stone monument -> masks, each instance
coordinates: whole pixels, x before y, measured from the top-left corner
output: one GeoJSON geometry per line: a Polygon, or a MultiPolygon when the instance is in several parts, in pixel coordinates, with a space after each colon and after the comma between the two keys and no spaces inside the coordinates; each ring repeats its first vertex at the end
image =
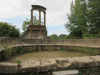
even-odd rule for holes
{"type": "Polygon", "coordinates": [[[32,7],[31,11],[30,9],[31,13],[31,23],[29,27],[27,27],[27,31],[25,31],[25,32],[21,37],[21,38],[32,39],[49,39],[49,37],[47,37],[46,24],[46,8],[42,6],[38,5],[31,5],[32,7]],[[33,10],[38,10],[39,12],[39,25],[33,25],[33,10]],[[41,11],[44,12],[44,25],[41,25],[41,11]]]}

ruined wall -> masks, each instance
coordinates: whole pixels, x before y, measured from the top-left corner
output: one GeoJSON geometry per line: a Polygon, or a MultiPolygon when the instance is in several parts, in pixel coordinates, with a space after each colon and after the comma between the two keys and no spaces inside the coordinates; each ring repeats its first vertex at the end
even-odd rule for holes
{"type": "Polygon", "coordinates": [[[47,39],[47,35],[46,26],[42,25],[31,25],[27,28],[27,32],[26,30],[21,37],[21,38],[30,39],[47,39]],[[32,35],[32,36],[31,37],[31,35],[32,35]]]}
{"type": "Polygon", "coordinates": [[[29,39],[15,38],[4,38],[0,39],[0,46],[2,46],[2,45],[7,43],[10,44],[11,42],[11,45],[16,44],[54,44],[61,45],[62,44],[67,45],[71,45],[78,46],[76,45],[85,46],[100,46],[100,39],[29,39]],[[14,42],[15,42],[15,43],[14,44],[14,42]]]}
{"type": "MultiPolygon", "coordinates": [[[[11,51],[12,53],[11,54],[16,55],[16,53],[16,51],[20,52],[18,53],[17,54],[20,54],[21,51],[22,55],[23,54],[27,53],[31,51],[32,52],[46,51],[58,51],[56,50],[64,49],[66,51],[70,51],[69,49],[70,47],[71,51],[75,51],[74,50],[75,46],[71,46],[71,47],[67,45],[64,46],[60,45],[37,45],[33,44],[35,45],[31,44],[26,45],[28,44],[24,45],[17,45],[12,47],[11,51]]],[[[1,51],[0,55],[0,59],[2,57],[6,57],[6,56],[4,53],[3,55],[1,51]]],[[[9,53],[9,50],[11,47],[7,48],[1,50],[4,51],[5,49],[8,50],[9,53]]],[[[99,53],[97,54],[100,54],[100,48],[95,50],[98,50],[99,53]]],[[[88,49],[89,49],[89,48],[88,47],[88,49]]],[[[11,55],[11,56],[12,56],[13,55],[11,55]]]]}
{"type": "MultiPolygon", "coordinates": [[[[60,49],[60,46],[58,46],[62,44],[73,45],[77,45],[75,44],[84,45],[91,45],[89,46],[94,45],[95,46],[96,45],[100,46],[100,39],[28,39],[14,38],[0,38],[0,44],[2,47],[2,44],[8,43],[12,43],[12,45],[14,40],[16,44],[36,44],[34,45],[39,44],[41,44],[44,46],[41,48],[45,50],[46,47],[42,44],[51,44],[54,46],[55,45],[54,49],[55,48],[56,49],[60,49]]],[[[89,70],[89,74],[94,75],[99,75],[100,71],[99,73],[100,67],[100,66],[94,66],[93,69],[94,69],[92,72],[91,67],[82,68],[76,69],[80,71],[78,72],[81,72],[82,75],[89,75],[87,74],[89,70]]],[[[30,49],[26,49],[29,47],[25,46],[26,47],[28,47],[24,49],[28,50],[30,49]]],[[[0,56],[1,54],[2,54],[1,52],[0,56]]],[[[1,59],[1,56],[0,57],[1,59]]]]}
{"type": "MultiPolygon", "coordinates": [[[[40,31],[32,31],[32,39],[47,39],[47,31],[41,31],[42,32],[42,36],[41,35],[40,31]],[[42,37],[42,38],[41,38],[42,37]]],[[[30,36],[31,36],[30,34],[30,31],[25,31],[25,33],[22,36],[21,38],[30,39],[30,36]]]]}

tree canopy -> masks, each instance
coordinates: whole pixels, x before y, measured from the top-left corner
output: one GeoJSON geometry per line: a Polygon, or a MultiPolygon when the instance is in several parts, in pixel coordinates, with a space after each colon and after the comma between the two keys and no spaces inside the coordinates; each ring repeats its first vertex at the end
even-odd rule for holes
{"type": "Polygon", "coordinates": [[[0,36],[3,37],[14,37],[19,38],[20,34],[19,29],[16,28],[16,26],[12,26],[9,24],[5,22],[3,23],[4,22],[0,22],[0,36]]]}
{"type": "Polygon", "coordinates": [[[67,28],[70,33],[69,37],[76,38],[74,37],[83,38],[90,35],[90,34],[95,35],[97,35],[99,33],[100,29],[100,24],[99,26],[100,22],[100,13],[99,15],[100,11],[100,3],[99,5],[100,1],[98,0],[93,1],[95,0],[88,0],[88,2],[87,2],[84,0],[75,0],[75,6],[72,1],[71,5],[71,9],[70,7],[71,14],[69,14],[67,13],[68,18],[69,22],[65,24],[66,30],[67,28]]]}

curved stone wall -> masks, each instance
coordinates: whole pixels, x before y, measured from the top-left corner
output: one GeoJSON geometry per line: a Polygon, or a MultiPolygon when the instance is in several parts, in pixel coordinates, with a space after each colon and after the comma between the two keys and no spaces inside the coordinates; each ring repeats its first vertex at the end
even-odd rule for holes
{"type": "Polygon", "coordinates": [[[16,44],[52,44],[63,45],[61,44],[68,45],[79,45],[83,46],[81,45],[90,46],[100,46],[100,39],[28,39],[16,38],[12,38],[8,37],[10,38],[1,38],[0,41],[0,50],[2,45],[3,47],[3,43],[4,44],[8,43],[10,45],[11,42],[11,45],[16,44]],[[16,43],[13,43],[14,42],[16,43]]]}
{"type": "Polygon", "coordinates": [[[4,38],[6,37],[0,37],[0,59],[2,56],[2,51],[3,49],[11,46],[15,46],[19,45],[19,46],[23,45],[27,44],[25,45],[30,45],[30,44],[39,46],[37,45],[48,45],[46,44],[51,45],[52,45],[57,49],[57,48],[58,47],[53,45],[58,45],[60,47],[62,45],[70,46],[68,45],[75,46],[83,46],[96,47],[100,48],[100,39],[29,39],[15,38],[10,37],[4,38]],[[6,46],[8,47],[5,47],[6,46]]]}
{"type": "MultiPolygon", "coordinates": [[[[0,38],[0,53],[2,53],[2,51],[4,47],[4,46],[8,46],[9,47],[10,46],[23,45],[23,44],[26,45],[24,44],[28,45],[32,44],[33,45],[40,45],[38,44],[44,45],[48,45],[46,44],[51,45],[66,45],[79,46],[83,46],[96,47],[100,48],[100,39],[28,39],[16,38],[12,38],[10,37],[6,38],[2,37],[4,38],[0,38]]],[[[1,54],[0,57],[1,59],[1,54]]]]}

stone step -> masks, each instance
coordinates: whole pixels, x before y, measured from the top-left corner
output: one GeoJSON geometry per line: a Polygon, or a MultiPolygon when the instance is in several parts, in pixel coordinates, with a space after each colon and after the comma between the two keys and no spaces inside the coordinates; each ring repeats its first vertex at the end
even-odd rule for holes
{"type": "Polygon", "coordinates": [[[17,73],[18,69],[18,64],[13,64],[9,62],[4,62],[0,63],[0,73],[17,73]]]}
{"type": "MultiPolygon", "coordinates": [[[[40,60],[41,59],[30,59],[26,61],[25,60],[21,60],[22,62],[20,65],[22,66],[19,68],[17,63],[4,62],[0,62],[0,73],[18,73],[16,72],[20,73],[35,72],[36,72],[36,70],[39,72],[51,71],[51,70],[53,71],[64,70],[70,67],[71,68],[76,68],[74,67],[80,68],[89,67],[93,67],[93,66],[95,67],[100,66],[100,55],[96,55],[98,56],[88,56],[80,57],[76,57],[70,58],[72,57],[60,58],[48,58],[50,59],[46,58],[44,60],[44,58],[40,60]]],[[[77,75],[78,71],[73,70],[75,71],[72,72],[71,72],[72,73],[74,74],[69,74],[71,73],[70,72],[71,71],[67,72],[68,70],[66,72],[62,71],[64,72],[59,72],[62,73],[69,73],[68,75],[74,75],[75,75],[75,73],[76,71],[76,74],[77,75]]],[[[56,75],[60,74],[58,72],[58,74],[57,74],[54,72],[56,75]]],[[[64,74],[61,74],[62,75],[64,74]]]]}
{"type": "Polygon", "coordinates": [[[77,70],[68,70],[64,71],[55,71],[51,73],[54,75],[78,75],[79,73],[79,71],[77,70]]]}

